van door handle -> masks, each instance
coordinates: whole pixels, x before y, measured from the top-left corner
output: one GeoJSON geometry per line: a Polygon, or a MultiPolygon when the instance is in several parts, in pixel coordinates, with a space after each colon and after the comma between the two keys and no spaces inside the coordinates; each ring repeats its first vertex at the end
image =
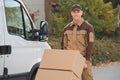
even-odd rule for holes
{"type": "Polygon", "coordinates": [[[9,45],[0,45],[0,55],[4,55],[11,54],[11,46],[9,45]]]}

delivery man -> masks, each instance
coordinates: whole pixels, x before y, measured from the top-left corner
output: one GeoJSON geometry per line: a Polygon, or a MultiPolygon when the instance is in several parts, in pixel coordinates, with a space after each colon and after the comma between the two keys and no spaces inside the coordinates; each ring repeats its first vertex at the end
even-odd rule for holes
{"type": "Polygon", "coordinates": [[[71,22],[64,27],[64,31],[63,32],[61,45],[62,49],[73,50],[79,50],[81,54],[85,57],[87,66],[87,69],[84,69],[82,73],[82,80],[93,80],[92,68],[91,61],[91,56],[93,47],[94,39],[94,30],[91,24],[86,21],[82,18],[83,12],[83,11],[80,5],[78,4],[74,4],[71,9],[71,15],[73,20],[71,21],[73,22],[71,22]]]}

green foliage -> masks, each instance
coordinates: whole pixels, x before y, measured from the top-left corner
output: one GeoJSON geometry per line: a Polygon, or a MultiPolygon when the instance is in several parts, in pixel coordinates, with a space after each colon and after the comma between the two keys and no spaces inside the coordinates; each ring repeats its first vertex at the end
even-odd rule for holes
{"type": "Polygon", "coordinates": [[[49,38],[48,42],[50,45],[52,49],[61,49],[61,41],[60,43],[61,39],[61,36],[55,35],[53,34],[49,36],[49,38]]]}
{"type": "Polygon", "coordinates": [[[51,23],[51,27],[52,25],[51,29],[53,34],[57,34],[60,35],[61,33],[62,30],[63,32],[63,28],[65,23],[64,21],[63,23],[64,19],[61,15],[57,16],[57,14],[52,13],[51,16],[52,16],[51,20],[52,18],[51,23]]]}
{"type": "Polygon", "coordinates": [[[103,38],[100,40],[95,40],[94,48],[92,57],[92,61],[94,65],[99,63],[103,63],[113,61],[120,61],[120,58],[117,56],[120,56],[120,52],[119,54],[120,50],[120,43],[119,38],[115,39],[105,38],[107,37],[103,38]]]}
{"type": "Polygon", "coordinates": [[[113,9],[111,3],[111,2],[105,4],[103,1],[104,0],[93,0],[95,1],[91,0],[84,0],[80,3],[83,7],[84,13],[84,18],[90,22],[94,27],[96,32],[99,32],[97,33],[101,32],[106,34],[110,34],[115,31],[117,22],[116,14],[114,13],[116,10],[117,9],[113,9]]]}
{"type": "Polygon", "coordinates": [[[83,8],[84,13],[83,17],[87,20],[93,25],[96,32],[96,33],[100,33],[101,32],[106,34],[110,34],[115,31],[117,22],[116,13],[115,15],[116,9],[113,9],[111,3],[111,2],[105,4],[103,1],[104,0],[81,0],[83,1],[79,0],[58,0],[58,4],[59,12],[55,13],[51,13],[51,27],[52,25],[51,30],[54,32],[52,33],[58,34],[59,32],[59,35],[62,31],[64,26],[71,21],[70,10],[71,10],[71,6],[76,3],[79,3],[83,8]]]}

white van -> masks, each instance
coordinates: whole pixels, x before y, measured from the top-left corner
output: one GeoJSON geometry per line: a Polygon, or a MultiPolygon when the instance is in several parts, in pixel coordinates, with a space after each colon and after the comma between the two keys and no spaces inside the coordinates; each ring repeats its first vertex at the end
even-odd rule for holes
{"type": "MultiPolygon", "coordinates": [[[[27,10],[23,4],[21,0],[0,0],[0,80],[32,80],[32,79],[34,76],[41,60],[42,54],[43,56],[44,49],[50,49],[50,47],[46,41],[42,38],[38,37],[43,35],[45,36],[47,35],[43,33],[46,33],[48,32],[44,29],[39,31],[40,30],[36,30],[36,28],[32,20],[31,19],[30,15],[29,15],[27,10]]],[[[45,27],[42,23],[42,27],[43,27],[47,28],[45,27]]],[[[46,23],[43,21],[42,21],[42,22],[46,23]]]]}

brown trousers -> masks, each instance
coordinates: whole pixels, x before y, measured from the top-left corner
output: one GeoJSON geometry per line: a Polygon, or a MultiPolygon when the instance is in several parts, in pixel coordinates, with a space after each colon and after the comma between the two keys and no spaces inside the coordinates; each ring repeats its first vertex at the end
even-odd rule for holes
{"type": "Polygon", "coordinates": [[[82,80],[93,80],[92,65],[90,61],[86,61],[87,67],[87,69],[85,70],[83,70],[82,75],[82,80]]]}

